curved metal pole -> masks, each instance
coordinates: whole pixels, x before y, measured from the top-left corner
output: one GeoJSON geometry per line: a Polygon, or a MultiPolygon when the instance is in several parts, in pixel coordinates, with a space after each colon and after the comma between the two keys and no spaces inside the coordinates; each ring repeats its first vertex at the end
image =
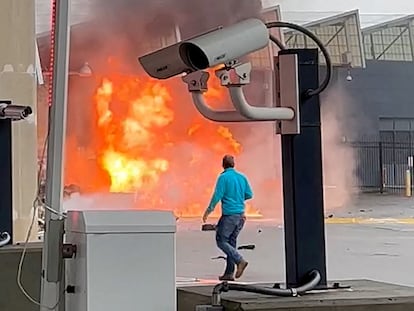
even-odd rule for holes
{"type": "Polygon", "coordinates": [[[10,234],[8,232],[4,232],[0,234],[0,247],[2,247],[6,245],[10,242],[11,238],[10,234]]]}
{"type": "Polygon", "coordinates": [[[265,107],[255,107],[250,105],[247,101],[244,95],[243,90],[241,86],[229,86],[228,89],[234,106],[239,113],[243,116],[249,119],[256,121],[268,121],[287,120],[291,120],[295,117],[295,113],[293,109],[280,107],[271,107],[273,108],[265,107]]]}
{"type": "Polygon", "coordinates": [[[217,122],[250,122],[254,121],[247,118],[243,116],[236,110],[214,110],[208,106],[201,91],[192,91],[191,93],[194,104],[201,115],[206,118],[212,121],[217,122]]]}
{"type": "MultiPolygon", "coordinates": [[[[266,23],[267,28],[271,29],[272,28],[287,28],[296,30],[308,37],[312,39],[320,49],[325,58],[326,64],[327,69],[325,78],[319,87],[315,90],[311,89],[306,91],[306,95],[309,97],[313,96],[318,95],[325,90],[328,86],[331,80],[332,76],[332,61],[328,51],[324,44],[321,41],[315,34],[306,28],[292,23],[285,22],[281,22],[270,22],[266,23]]],[[[270,39],[277,44],[272,38],[270,39]]]]}

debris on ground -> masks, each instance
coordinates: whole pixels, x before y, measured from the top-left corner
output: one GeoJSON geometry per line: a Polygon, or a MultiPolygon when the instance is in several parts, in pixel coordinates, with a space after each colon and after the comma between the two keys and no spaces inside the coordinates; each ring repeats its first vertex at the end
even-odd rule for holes
{"type": "MultiPolygon", "coordinates": [[[[253,250],[255,249],[255,245],[253,244],[249,244],[245,245],[241,245],[236,249],[241,250],[253,250]]],[[[226,260],[228,259],[224,256],[219,256],[215,257],[212,257],[211,260],[217,260],[221,259],[226,260]]]]}

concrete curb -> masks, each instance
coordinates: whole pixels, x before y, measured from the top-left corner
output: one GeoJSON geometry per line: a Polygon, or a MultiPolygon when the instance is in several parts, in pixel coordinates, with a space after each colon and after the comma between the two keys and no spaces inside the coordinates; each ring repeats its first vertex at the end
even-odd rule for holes
{"type": "Polygon", "coordinates": [[[414,218],[369,218],[347,217],[349,218],[344,217],[344,218],[339,217],[337,218],[325,218],[325,223],[328,224],[407,224],[414,225],[414,218]]]}

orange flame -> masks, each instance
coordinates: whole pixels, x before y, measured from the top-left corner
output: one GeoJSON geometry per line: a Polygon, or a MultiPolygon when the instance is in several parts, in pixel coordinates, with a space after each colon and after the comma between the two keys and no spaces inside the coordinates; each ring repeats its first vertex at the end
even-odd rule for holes
{"type": "MultiPolygon", "coordinates": [[[[211,122],[203,118],[192,110],[190,97],[184,97],[184,90],[180,90],[171,83],[160,83],[152,80],[123,75],[111,75],[103,78],[94,95],[94,108],[96,113],[95,150],[98,166],[108,175],[107,179],[101,174],[96,173],[93,178],[101,180],[93,184],[107,184],[110,192],[134,193],[137,208],[173,210],[178,217],[200,217],[208,204],[217,176],[220,172],[220,159],[226,153],[237,155],[242,152],[242,146],[235,138],[229,128],[211,122]]],[[[206,96],[217,108],[224,97],[219,82],[214,82],[209,87],[209,91],[206,96]]],[[[260,213],[250,204],[246,208],[246,215],[258,217],[260,213]]],[[[87,166],[76,163],[78,170],[87,166]]],[[[74,162],[82,162],[82,157],[78,156],[74,162]]],[[[220,208],[216,207],[215,215],[220,215],[220,208]]]]}
{"type": "Polygon", "coordinates": [[[143,87],[134,84],[140,80],[126,81],[122,85],[119,93],[115,93],[114,84],[108,79],[104,79],[102,85],[97,91],[95,98],[98,117],[98,124],[106,142],[106,147],[101,157],[102,166],[110,175],[111,181],[110,192],[133,192],[146,186],[157,184],[160,174],[168,169],[168,161],[155,156],[144,159],[140,158],[140,154],[145,154],[155,135],[153,130],[164,127],[172,121],[174,115],[171,109],[166,104],[170,99],[168,92],[158,84],[147,84],[143,87]],[[109,106],[114,99],[129,102],[126,118],[116,124],[109,106]],[[120,132],[116,133],[117,128],[120,132]]]}

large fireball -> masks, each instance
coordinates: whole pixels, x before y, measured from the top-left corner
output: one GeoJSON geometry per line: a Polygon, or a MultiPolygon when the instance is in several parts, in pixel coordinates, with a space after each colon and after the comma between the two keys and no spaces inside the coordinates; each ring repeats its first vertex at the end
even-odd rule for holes
{"type": "MultiPolygon", "coordinates": [[[[173,210],[178,217],[200,217],[207,206],[217,177],[221,170],[220,159],[226,153],[238,155],[242,152],[242,146],[235,138],[228,127],[206,120],[195,111],[189,95],[185,89],[178,89],[174,83],[163,83],[144,77],[113,74],[101,78],[93,96],[93,141],[88,152],[94,160],[99,172],[88,176],[88,185],[82,185],[81,179],[75,178],[81,187],[91,192],[98,192],[90,185],[100,185],[99,192],[104,184],[108,192],[128,193],[134,196],[136,208],[143,209],[173,210]]],[[[75,148],[68,143],[70,168],[78,171],[67,176],[72,176],[86,174],[83,170],[89,165],[82,165],[86,157],[73,156],[71,150],[75,148]]],[[[216,106],[225,100],[222,92],[217,83],[212,83],[206,96],[216,106]]],[[[246,212],[250,216],[260,216],[258,212],[249,205],[246,212]]],[[[214,215],[219,215],[220,211],[219,205],[214,215]]]]}

